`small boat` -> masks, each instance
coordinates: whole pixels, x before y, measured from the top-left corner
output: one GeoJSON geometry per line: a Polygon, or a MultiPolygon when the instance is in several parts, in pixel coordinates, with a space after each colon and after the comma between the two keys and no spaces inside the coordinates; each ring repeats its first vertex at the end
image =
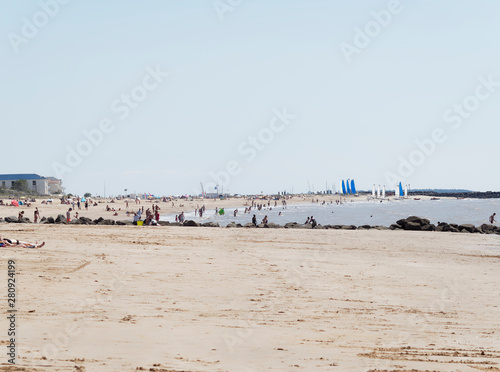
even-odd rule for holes
{"type": "Polygon", "coordinates": [[[422,200],[419,198],[413,198],[413,200],[422,200]]]}
{"type": "Polygon", "coordinates": [[[433,197],[429,200],[440,200],[440,198],[434,197],[433,197]]]}

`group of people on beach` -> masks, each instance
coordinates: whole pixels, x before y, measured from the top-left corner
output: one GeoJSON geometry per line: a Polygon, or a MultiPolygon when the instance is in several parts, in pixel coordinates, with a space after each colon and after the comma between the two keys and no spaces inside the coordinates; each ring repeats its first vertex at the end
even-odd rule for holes
{"type": "MultiPolygon", "coordinates": [[[[145,220],[143,221],[143,225],[152,226],[158,225],[158,223],[160,219],[160,212],[159,212],[161,209],[158,204],[153,204],[151,209],[147,208],[145,212],[146,216],[145,220]]],[[[142,215],[144,212],[144,205],[141,209],[140,207],[137,212],[132,212],[134,215],[133,219],[133,223],[134,225],[138,225],[140,220],[141,222],[142,220],[142,215]]],[[[127,215],[131,214],[127,211],[127,215]]]]}

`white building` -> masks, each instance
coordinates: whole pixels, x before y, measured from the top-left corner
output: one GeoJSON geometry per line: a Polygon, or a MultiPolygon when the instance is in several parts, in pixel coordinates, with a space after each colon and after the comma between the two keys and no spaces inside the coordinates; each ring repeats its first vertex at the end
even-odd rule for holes
{"type": "Polygon", "coordinates": [[[49,187],[49,183],[56,179],[43,177],[36,174],[5,174],[0,176],[0,187],[10,189],[15,181],[22,180],[27,180],[27,185],[31,191],[33,191],[41,195],[49,195],[52,188],[54,191],[58,186],[61,190],[61,180],[56,180],[60,182],[55,182],[53,186],[49,187]]]}

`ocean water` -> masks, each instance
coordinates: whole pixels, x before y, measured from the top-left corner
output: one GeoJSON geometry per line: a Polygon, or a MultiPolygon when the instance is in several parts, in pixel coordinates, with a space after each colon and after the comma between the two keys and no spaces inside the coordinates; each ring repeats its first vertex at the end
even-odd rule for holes
{"type": "MultiPolygon", "coordinates": [[[[491,214],[497,212],[497,218],[500,222],[500,199],[463,199],[419,200],[407,199],[405,200],[385,200],[381,203],[377,200],[358,200],[339,205],[335,204],[303,204],[295,206],[291,205],[284,208],[280,205],[271,209],[253,210],[248,214],[243,214],[245,207],[231,208],[225,210],[226,214],[222,216],[215,214],[215,207],[216,203],[210,202],[210,207],[202,218],[195,216],[194,211],[184,211],[186,220],[191,219],[202,223],[212,221],[224,226],[231,222],[245,224],[250,222],[254,213],[257,218],[259,224],[266,214],[269,221],[282,225],[288,222],[305,223],[308,216],[314,216],[318,224],[347,225],[376,225],[389,226],[402,218],[406,218],[412,215],[427,218],[433,223],[444,222],[462,224],[469,224],[480,225],[484,223],[489,223],[488,219],[491,214]],[[235,208],[239,210],[236,217],[232,214],[235,208]]],[[[175,215],[162,215],[161,220],[175,221],[175,215]]]]}

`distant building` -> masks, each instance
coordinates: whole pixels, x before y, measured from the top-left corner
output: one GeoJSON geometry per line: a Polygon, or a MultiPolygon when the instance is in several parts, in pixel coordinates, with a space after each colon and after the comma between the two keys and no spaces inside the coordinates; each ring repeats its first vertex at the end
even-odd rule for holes
{"type": "Polygon", "coordinates": [[[31,191],[33,191],[41,195],[48,195],[55,192],[62,192],[62,181],[58,179],[51,177],[43,177],[36,174],[5,174],[0,176],[0,187],[10,189],[8,188],[12,188],[13,182],[20,180],[26,180],[27,184],[31,191]]]}
{"type": "Polygon", "coordinates": [[[54,177],[47,177],[48,182],[49,192],[51,194],[59,194],[63,193],[62,180],[58,179],[54,177]]]}

